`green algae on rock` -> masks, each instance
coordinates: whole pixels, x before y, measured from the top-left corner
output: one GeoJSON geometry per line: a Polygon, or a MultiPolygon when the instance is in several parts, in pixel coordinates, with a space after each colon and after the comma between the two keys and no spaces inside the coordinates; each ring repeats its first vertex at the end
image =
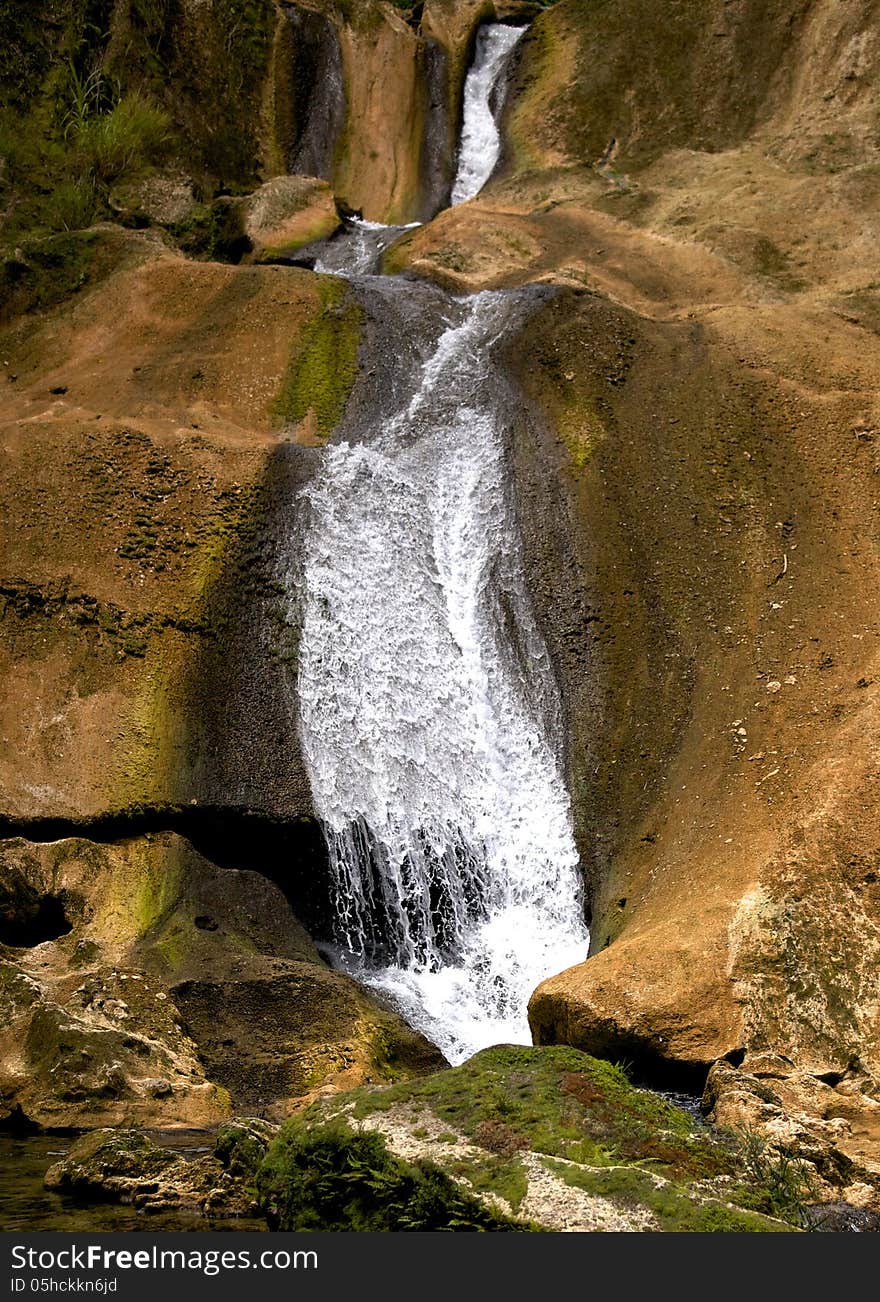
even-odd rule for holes
{"type": "Polygon", "coordinates": [[[273,418],[280,425],[298,425],[308,419],[314,424],[309,432],[321,442],[329,437],[341,417],[356,375],[362,313],[341,281],[327,278],[320,282],[321,312],[305,325],[271,410],[273,418]]]}

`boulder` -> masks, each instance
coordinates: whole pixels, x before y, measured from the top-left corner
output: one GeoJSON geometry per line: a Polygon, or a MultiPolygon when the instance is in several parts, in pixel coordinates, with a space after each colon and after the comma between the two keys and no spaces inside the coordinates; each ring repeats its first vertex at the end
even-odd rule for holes
{"type": "Polygon", "coordinates": [[[293,254],[299,248],[330,236],[339,227],[340,221],[332,191],[328,183],[311,177],[295,176],[278,176],[266,182],[242,202],[242,229],[253,247],[252,260],[264,261],[293,254]]]}
{"type": "Polygon", "coordinates": [[[216,1155],[188,1158],[160,1147],[137,1130],[99,1129],[77,1140],[63,1159],[50,1167],[45,1176],[45,1187],[80,1201],[112,1201],[131,1205],[146,1212],[190,1209],[210,1218],[252,1217],[256,1211],[253,1190],[253,1170],[241,1168],[231,1171],[216,1155]]]}
{"type": "Polygon", "coordinates": [[[156,833],[111,845],[98,845],[81,837],[39,846],[20,839],[0,843],[0,881],[25,882],[36,899],[51,891],[66,901],[69,928],[62,936],[0,950],[0,1105],[3,1117],[23,1115],[39,1125],[59,1128],[107,1126],[213,1126],[228,1119],[234,1109],[283,1116],[303,1097],[368,1081],[394,1080],[444,1064],[437,1050],[345,975],[327,969],[279,888],[258,871],[216,867],[176,833],[156,833]]]}
{"type": "Polygon", "coordinates": [[[525,1229],[578,1232],[777,1232],[801,1227],[806,1189],[793,1180],[783,1193],[752,1166],[740,1142],[727,1132],[710,1130],[663,1098],[634,1088],[620,1069],[571,1049],[501,1046],[480,1052],[460,1066],[425,1079],[326,1099],[286,1122],[270,1145],[257,1177],[258,1197],[271,1224],[284,1230],[525,1229]]]}

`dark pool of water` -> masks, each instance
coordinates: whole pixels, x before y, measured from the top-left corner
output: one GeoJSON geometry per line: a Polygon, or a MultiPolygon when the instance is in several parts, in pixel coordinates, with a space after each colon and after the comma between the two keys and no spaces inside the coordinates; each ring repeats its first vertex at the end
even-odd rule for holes
{"type": "MultiPolygon", "coordinates": [[[[266,1230],[265,1222],[249,1219],[227,1220],[209,1220],[195,1212],[146,1212],[109,1202],[82,1202],[44,1189],[43,1181],[46,1170],[69,1150],[73,1140],[65,1137],[39,1135],[23,1137],[0,1135],[0,1231],[55,1231],[78,1232],[231,1230],[236,1231],[266,1230]]],[[[193,1158],[212,1151],[212,1136],[197,1132],[147,1132],[156,1143],[193,1158]]]]}

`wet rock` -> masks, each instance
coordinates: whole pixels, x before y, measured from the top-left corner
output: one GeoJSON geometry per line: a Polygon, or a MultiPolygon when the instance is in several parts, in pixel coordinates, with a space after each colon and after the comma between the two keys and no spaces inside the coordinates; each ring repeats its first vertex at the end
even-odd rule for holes
{"type": "Polygon", "coordinates": [[[0,1118],[20,1110],[42,1126],[88,1128],[96,1126],[207,1127],[226,1121],[233,1109],[285,1116],[298,1098],[314,1093],[424,1073],[444,1064],[437,1050],[347,976],[327,969],[278,886],[258,872],[216,867],[174,833],[153,833],[106,847],[75,837],[37,846],[20,839],[0,842],[0,887],[9,882],[10,899],[40,897],[52,883],[70,902],[70,932],[32,947],[0,951],[0,1118]]]}
{"type": "Polygon", "coordinates": [[[293,1100],[370,1083],[428,1073],[446,1065],[438,1049],[357,986],[348,976],[314,964],[275,961],[234,980],[192,980],[173,986],[171,993],[211,1078],[228,1090],[235,1107],[279,1119],[288,1114],[293,1100]]]}
{"type": "Polygon", "coordinates": [[[808,1224],[807,1228],[814,1232],[880,1232],[880,1212],[854,1207],[844,1202],[830,1202],[810,1207],[807,1212],[808,1224]]]}
{"type": "Polygon", "coordinates": [[[252,1179],[252,1170],[239,1163],[235,1170],[211,1155],[190,1160],[158,1146],[138,1131],[100,1129],[76,1141],[64,1159],[49,1168],[44,1180],[47,1188],[85,1201],[99,1199],[129,1204],[148,1212],[175,1209],[194,1209],[208,1216],[237,1217],[255,1214],[255,1204],[247,1181],[252,1179]]]}

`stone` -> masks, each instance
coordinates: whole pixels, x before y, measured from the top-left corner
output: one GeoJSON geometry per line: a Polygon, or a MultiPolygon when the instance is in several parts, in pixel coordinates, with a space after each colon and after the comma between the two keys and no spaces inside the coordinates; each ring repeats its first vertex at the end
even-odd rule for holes
{"type": "Polygon", "coordinates": [[[298,249],[330,236],[341,223],[329,184],[315,178],[295,176],[280,176],[267,181],[244,200],[242,207],[242,227],[253,248],[253,259],[259,261],[293,254],[298,249]]]}
{"type": "Polygon", "coordinates": [[[343,974],[328,970],[279,888],[258,872],[217,867],[175,833],[154,833],[117,844],[99,845],[77,837],[40,845],[17,839],[0,842],[0,877],[35,899],[52,887],[63,897],[70,931],[32,947],[5,948],[0,955],[0,1117],[22,1114],[40,1126],[56,1128],[210,1126],[226,1122],[234,1109],[286,1115],[299,1099],[317,1092],[432,1070],[444,1061],[435,1048],[343,974]],[[204,915],[216,922],[212,930],[197,925],[204,915]]]}
{"type": "Polygon", "coordinates": [[[111,204],[121,217],[134,217],[141,216],[158,225],[172,226],[184,223],[193,216],[199,205],[195,195],[192,179],[184,174],[166,172],[115,188],[111,196],[111,204]]]}
{"type": "Polygon", "coordinates": [[[50,1167],[45,1176],[45,1187],[81,1201],[107,1200],[128,1204],[145,1211],[195,1210],[209,1217],[252,1217],[256,1211],[252,1190],[253,1171],[233,1170],[211,1155],[189,1159],[158,1146],[139,1131],[98,1129],[76,1141],[63,1159],[50,1167]]]}
{"type": "MultiPolygon", "coordinates": [[[[744,1148],[732,1136],[703,1127],[690,1115],[650,1092],[634,1089],[620,1068],[565,1047],[500,1046],[480,1052],[463,1064],[426,1080],[325,1098],[284,1124],[270,1144],[256,1180],[260,1201],[271,1224],[285,1230],[329,1228],[400,1230],[401,1190],[427,1168],[440,1170],[467,1199],[476,1198],[486,1214],[551,1231],[585,1232],[782,1231],[798,1228],[802,1207],[796,1183],[789,1203],[777,1204],[770,1186],[748,1166],[744,1148]]],[[[486,1229],[511,1228],[500,1221],[486,1229]]],[[[423,1228],[457,1228],[440,1223],[423,1228]]]]}

